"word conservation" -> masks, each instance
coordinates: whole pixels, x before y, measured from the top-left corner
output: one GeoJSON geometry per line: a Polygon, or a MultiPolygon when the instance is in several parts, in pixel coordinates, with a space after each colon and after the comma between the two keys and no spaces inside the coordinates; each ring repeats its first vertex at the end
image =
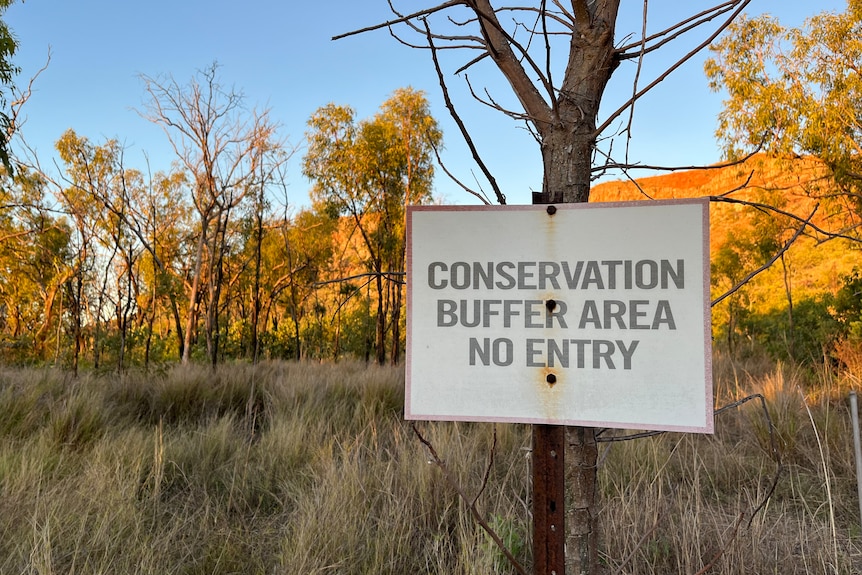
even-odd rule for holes
{"type": "Polygon", "coordinates": [[[674,261],[645,259],[641,260],[591,260],[571,262],[542,261],[456,262],[449,264],[437,260],[428,265],[428,287],[437,290],[448,288],[459,290],[476,289],[523,290],[534,289],[541,290],[566,288],[570,290],[600,289],[668,289],[671,283],[678,289],[684,289],[684,259],[674,261]]]}

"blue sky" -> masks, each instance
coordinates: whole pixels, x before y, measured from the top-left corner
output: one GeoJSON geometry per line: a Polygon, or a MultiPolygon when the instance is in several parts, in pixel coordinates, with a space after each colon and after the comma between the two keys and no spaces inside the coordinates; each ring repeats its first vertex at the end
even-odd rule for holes
{"type": "MultiPolygon", "coordinates": [[[[408,86],[425,91],[444,132],[444,163],[462,180],[472,184],[477,170],[444,104],[428,52],[402,47],[383,30],[333,42],[331,36],[387,20],[391,17],[386,0],[339,0],[297,1],[151,0],[145,3],[122,0],[28,0],[10,7],[5,18],[21,44],[15,61],[22,69],[22,82],[44,65],[50,48],[51,62],[36,82],[34,94],[25,109],[24,138],[36,149],[44,165],[53,157],[53,143],[69,128],[97,143],[113,137],[126,145],[126,166],[146,169],[145,156],[153,170],[167,170],[173,157],[162,131],[139,116],[146,96],[139,75],[171,75],[182,85],[198,70],[218,61],[221,82],[243,91],[247,108],[268,108],[282,127],[282,136],[293,145],[301,146],[307,118],[319,107],[331,102],[354,106],[359,118],[369,117],[396,88],[408,86]]],[[[710,164],[721,158],[713,135],[722,95],[709,93],[700,58],[687,64],[637,105],[630,159],[647,164],[674,165],[710,164]]],[[[453,97],[479,148],[511,203],[530,203],[530,190],[541,188],[541,158],[535,142],[524,130],[498,113],[470,101],[463,81],[451,79],[453,97]]],[[[799,25],[805,17],[822,10],[844,11],[846,1],[824,0],[814,4],[800,0],[752,0],[749,13],[771,12],[786,25],[799,25]]],[[[650,0],[650,31],[657,31],[681,15],[691,15],[717,2],[650,0]]],[[[618,37],[639,32],[642,0],[622,0],[618,37]]],[[[631,94],[630,68],[620,69],[606,92],[606,110],[631,94]]],[[[471,82],[488,86],[493,96],[506,103],[512,96],[493,69],[471,73],[471,82]]],[[[300,175],[301,148],[291,165],[290,203],[307,204],[308,183],[300,175]]],[[[476,203],[440,172],[436,181],[436,193],[448,203],[476,203]]],[[[642,73],[641,86],[651,79],[661,67],[686,51],[682,45],[659,57],[642,73]]],[[[403,1],[398,4],[408,11],[431,3],[403,1]]]]}

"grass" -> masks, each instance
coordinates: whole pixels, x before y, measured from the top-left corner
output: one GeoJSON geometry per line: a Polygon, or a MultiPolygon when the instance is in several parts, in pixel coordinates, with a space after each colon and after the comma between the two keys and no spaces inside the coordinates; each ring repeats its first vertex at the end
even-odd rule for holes
{"type": "MultiPolygon", "coordinates": [[[[514,572],[471,516],[402,418],[403,370],[353,364],[267,363],[223,366],[215,373],[205,367],[169,368],[155,374],[85,375],[75,380],[57,371],[0,370],[0,573],[54,574],[405,573],[465,574],[514,572]]],[[[854,377],[826,372],[814,373],[757,360],[742,362],[716,357],[716,404],[725,405],[753,393],[762,393],[777,436],[783,468],[774,494],[757,514],[775,474],[768,422],[756,401],[718,415],[714,436],[667,434],[635,441],[601,443],[599,476],[602,558],[609,573],[645,574],[862,573],[862,551],[846,395],[854,377]]],[[[489,482],[477,506],[522,563],[529,566],[529,426],[439,422],[418,424],[467,493],[478,494],[490,460],[489,482]],[[489,452],[497,433],[493,460],[489,452]]]]}

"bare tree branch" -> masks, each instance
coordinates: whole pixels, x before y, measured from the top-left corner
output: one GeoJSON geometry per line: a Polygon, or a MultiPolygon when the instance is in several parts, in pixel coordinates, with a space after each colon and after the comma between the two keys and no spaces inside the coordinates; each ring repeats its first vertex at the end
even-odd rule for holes
{"type": "Polygon", "coordinates": [[[440,156],[437,146],[431,146],[434,152],[439,166],[449,178],[466,192],[478,198],[484,205],[491,205],[491,203],[483,192],[476,192],[461,182],[445,165],[440,156]]]}
{"type": "Polygon", "coordinates": [[[384,28],[389,28],[397,24],[409,22],[410,20],[419,19],[449,8],[460,5],[469,5],[469,0],[451,0],[434,7],[422,10],[391,20],[378,24],[336,35],[331,38],[333,41],[338,40],[352,36],[377,30],[384,28]]]}
{"type": "Polygon", "coordinates": [[[799,223],[802,223],[810,229],[831,239],[843,239],[851,241],[855,243],[862,243],[862,239],[848,235],[842,232],[831,232],[813,223],[807,219],[769,204],[733,198],[722,196],[709,196],[710,202],[720,202],[745,205],[759,209],[766,212],[772,212],[786,217],[799,223]]]}
{"type": "Polygon", "coordinates": [[[619,108],[608,116],[600,126],[596,128],[595,133],[597,135],[604,131],[611,123],[637,100],[658,85],[672,73],[685,63],[703,50],[743,12],[751,0],[742,0],[740,6],[704,41],[668,68],[651,83],[637,93],[619,108]]]}
{"type": "MultiPolygon", "coordinates": [[[[783,470],[783,464],[777,442],[775,425],[768,410],[765,397],[757,392],[714,410],[714,416],[718,416],[726,411],[740,406],[754,400],[758,400],[764,419],[767,423],[769,431],[770,450],[773,460],[777,465],[768,491],[751,513],[749,520],[749,527],[755,517],[764,507],[774,493],[783,470]]],[[[605,430],[599,430],[596,434],[596,442],[620,442],[646,438],[666,434],[666,431],[651,431],[628,434],[620,436],[600,437],[605,430]]]]}
{"type": "Polygon", "coordinates": [[[482,160],[469,133],[457,112],[449,96],[448,89],[437,56],[434,43],[430,33],[430,29],[426,21],[424,21],[427,34],[427,40],[431,50],[432,58],[441,88],[443,93],[445,104],[453,119],[456,123],[471,152],[472,156],[490,184],[500,205],[506,205],[506,200],[505,196],[499,188],[494,177],[488,168],[482,160]]]}
{"type": "MultiPolygon", "coordinates": [[[[512,46],[517,45],[510,36],[503,31],[489,0],[472,0],[474,9],[479,17],[479,22],[488,45],[488,51],[500,70],[509,82],[525,110],[541,132],[543,125],[551,125],[554,121],[554,115],[552,109],[541,96],[516,57],[512,50],[512,46]]],[[[553,88],[547,84],[547,80],[538,68],[530,61],[532,67],[541,78],[549,94],[553,97],[553,88]]]]}
{"type": "Polygon", "coordinates": [[[755,277],[773,265],[790,247],[802,234],[805,228],[810,225],[811,220],[817,211],[819,203],[809,216],[794,234],[772,258],[762,266],[751,272],[747,275],[738,283],[725,293],[712,301],[711,305],[713,307],[743,287],[755,277]]]}
{"type": "Polygon", "coordinates": [[[632,59],[640,57],[642,48],[644,53],[650,53],[659,49],[673,40],[698,27],[731,10],[741,0],[732,0],[707,9],[691,17],[676,23],[672,26],[648,37],[642,35],[642,40],[618,48],[618,56],[620,60],[632,59]],[[642,47],[657,39],[667,35],[671,36],[645,48],[642,47]],[[628,51],[638,49],[632,53],[628,51]]]}

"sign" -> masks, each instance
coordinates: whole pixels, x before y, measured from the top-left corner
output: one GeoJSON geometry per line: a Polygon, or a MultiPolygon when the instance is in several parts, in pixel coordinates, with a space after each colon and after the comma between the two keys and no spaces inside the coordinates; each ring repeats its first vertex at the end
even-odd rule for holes
{"type": "Polygon", "coordinates": [[[709,289],[708,199],[522,206],[412,206],[407,211],[407,363],[405,413],[407,419],[517,422],[712,433],[713,423],[709,289]]]}

